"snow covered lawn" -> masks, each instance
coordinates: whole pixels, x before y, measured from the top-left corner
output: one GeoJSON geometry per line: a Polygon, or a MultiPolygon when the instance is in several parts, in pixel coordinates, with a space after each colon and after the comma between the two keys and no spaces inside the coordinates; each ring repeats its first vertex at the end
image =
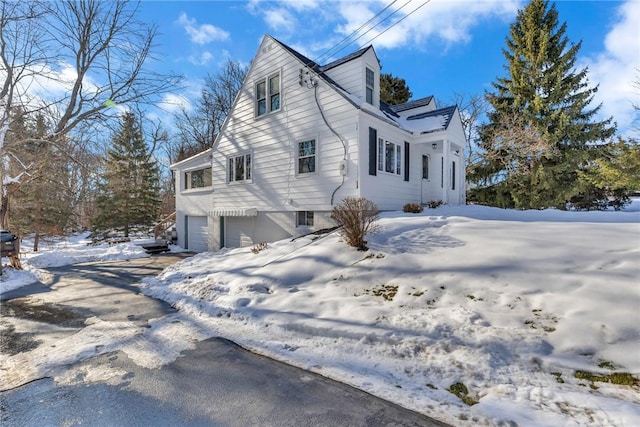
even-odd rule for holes
{"type": "Polygon", "coordinates": [[[201,254],[168,268],[159,277],[143,281],[143,292],[170,302],[215,332],[257,352],[353,385],[381,397],[456,425],[564,425],[640,425],[640,247],[640,212],[610,212],[510,211],[477,206],[429,208],[421,214],[387,213],[380,220],[381,232],[369,238],[370,252],[359,252],[346,246],[336,233],[317,240],[280,241],[255,255],[249,248],[201,254]],[[576,378],[577,370],[604,375],[619,371],[635,375],[635,386],[622,386],[576,378]],[[450,392],[450,388],[464,397],[471,407],[450,392]]]}
{"type": "MultiPolygon", "coordinates": [[[[337,232],[315,240],[308,238],[274,243],[255,254],[248,248],[201,254],[185,260],[140,283],[143,292],[172,303],[181,312],[170,321],[159,320],[143,333],[158,346],[189,348],[189,341],[216,335],[226,337],[251,350],[333,378],[454,425],[583,426],[640,426],[640,212],[637,205],[628,212],[513,211],[474,206],[428,208],[421,214],[383,213],[379,233],[369,238],[369,252],[359,252],[343,244],[337,232]],[[636,385],[617,385],[595,380],[589,373],[609,378],[612,373],[629,373],[617,377],[636,385]]],[[[123,348],[131,358],[152,368],[151,358],[123,348]]]]}

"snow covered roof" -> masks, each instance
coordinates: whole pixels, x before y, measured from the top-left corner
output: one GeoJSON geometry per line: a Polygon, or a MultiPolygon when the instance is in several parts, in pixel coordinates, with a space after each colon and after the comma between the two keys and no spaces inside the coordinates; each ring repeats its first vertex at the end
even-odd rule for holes
{"type": "Polygon", "coordinates": [[[390,106],[391,109],[396,113],[408,110],[425,106],[429,104],[433,101],[433,96],[428,96],[423,98],[422,98],[397,105],[390,106]]]}
{"type": "Polygon", "coordinates": [[[412,128],[414,128],[422,133],[427,133],[439,131],[447,129],[458,106],[454,105],[443,108],[407,117],[405,122],[412,128]]]}
{"type": "MultiPolygon", "coordinates": [[[[457,107],[453,106],[405,117],[401,117],[398,113],[426,106],[433,102],[433,96],[427,96],[407,103],[391,106],[381,101],[377,116],[384,120],[390,120],[395,123],[401,128],[411,132],[427,133],[446,130],[457,107]]],[[[324,72],[330,69],[362,56],[368,49],[372,49],[372,46],[365,47],[344,57],[323,66],[310,59],[276,39],[271,38],[298,59],[321,79],[338,90],[348,101],[358,108],[371,112],[371,110],[362,108],[364,102],[360,99],[353,96],[324,72]]]]}

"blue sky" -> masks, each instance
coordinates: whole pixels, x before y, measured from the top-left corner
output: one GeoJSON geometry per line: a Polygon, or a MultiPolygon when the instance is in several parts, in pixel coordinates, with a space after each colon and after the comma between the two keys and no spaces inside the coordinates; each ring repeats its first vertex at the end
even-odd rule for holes
{"type": "MultiPolygon", "coordinates": [[[[228,58],[247,64],[251,61],[264,34],[269,34],[320,63],[326,63],[369,44],[374,45],[384,71],[405,79],[415,98],[432,95],[446,105],[455,93],[470,95],[482,94],[498,76],[505,76],[503,50],[509,27],[518,11],[526,2],[515,0],[430,0],[397,0],[382,16],[404,5],[396,14],[339,52],[330,51],[346,37],[393,1],[255,0],[251,1],[142,1],[140,18],[158,25],[161,33],[156,50],[163,67],[185,75],[187,91],[167,97],[164,107],[169,111],[178,103],[187,103],[196,96],[206,73],[215,74],[228,58]]],[[[568,22],[567,34],[572,42],[583,41],[578,61],[578,67],[589,66],[591,83],[600,85],[597,101],[603,103],[603,116],[613,116],[618,123],[620,133],[628,135],[636,116],[630,102],[640,103],[640,89],[633,86],[640,77],[640,1],[556,1],[561,20],[568,22]]]]}

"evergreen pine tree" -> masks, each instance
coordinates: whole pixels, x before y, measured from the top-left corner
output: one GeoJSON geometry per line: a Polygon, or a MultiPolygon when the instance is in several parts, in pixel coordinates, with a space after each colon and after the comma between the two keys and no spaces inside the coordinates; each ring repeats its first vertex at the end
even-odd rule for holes
{"type": "Polygon", "coordinates": [[[397,105],[405,103],[411,98],[412,94],[406,83],[405,79],[395,77],[389,73],[382,73],[380,76],[380,100],[390,105],[397,105]]]}
{"type": "Polygon", "coordinates": [[[589,87],[587,69],[575,70],[575,61],[582,42],[571,45],[566,35],[566,23],[559,24],[555,3],[550,6],[548,0],[533,0],[520,11],[510,29],[503,52],[508,64],[508,76],[497,80],[493,85],[495,92],[486,95],[493,109],[488,115],[489,122],[480,128],[480,146],[483,158],[470,172],[469,180],[477,185],[470,198],[485,204],[526,209],[553,207],[564,209],[569,202],[588,208],[597,206],[599,198],[604,197],[599,188],[585,186],[585,181],[579,179],[579,172],[588,168],[602,155],[598,144],[610,139],[616,130],[611,118],[596,122],[595,117],[601,106],[589,108],[598,87],[589,87]]]}
{"type": "Polygon", "coordinates": [[[142,131],[133,113],[127,112],[122,118],[120,131],[113,137],[112,144],[107,153],[104,175],[99,186],[99,194],[96,201],[97,217],[94,222],[94,236],[111,229],[121,230],[126,238],[135,226],[151,226],[157,219],[157,214],[159,207],[159,170],[148,149],[143,137],[142,131]]]}

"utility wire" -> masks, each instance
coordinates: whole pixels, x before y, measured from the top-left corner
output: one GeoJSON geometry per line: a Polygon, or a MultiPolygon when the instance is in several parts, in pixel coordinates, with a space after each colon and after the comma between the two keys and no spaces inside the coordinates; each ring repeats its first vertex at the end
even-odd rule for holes
{"type": "Polygon", "coordinates": [[[426,1],[417,7],[409,13],[378,34],[372,38],[362,45],[359,47],[361,48],[367,45],[368,45],[377,38],[410,16],[418,10],[430,2],[432,0],[426,0],[426,1]]]}
{"type": "MultiPolygon", "coordinates": [[[[361,30],[378,17],[399,0],[393,0],[392,2],[355,30],[344,38],[339,42],[335,45],[316,58],[314,61],[317,62],[324,57],[328,57],[334,54],[339,52],[345,48],[351,43],[357,40],[349,40],[353,37],[361,30]],[[346,45],[340,48],[339,47],[346,43],[346,45]]],[[[378,22],[374,27],[380,24],[378,22]]]]}
{"type": "MultiPolygon", "coordinates": [[[[397,2],[397,0],[394,0],[388,5],[357,29],[347,36],[333,47],[316,58],[315,62],[317,62],[322,58],[330,55],[334,55],[343,50],[350,44],[355,42],[370,32],[396,14],[411,2],[413,0],[409,0],[369,28],[369,29],[355,38],[353,38],[356,34],[397,2]]],[[[410,16],[432,0],[426,0],[426,1],[376,35],[358,48],[362,48],[368,45],[374,40],[410,16]]]]}

